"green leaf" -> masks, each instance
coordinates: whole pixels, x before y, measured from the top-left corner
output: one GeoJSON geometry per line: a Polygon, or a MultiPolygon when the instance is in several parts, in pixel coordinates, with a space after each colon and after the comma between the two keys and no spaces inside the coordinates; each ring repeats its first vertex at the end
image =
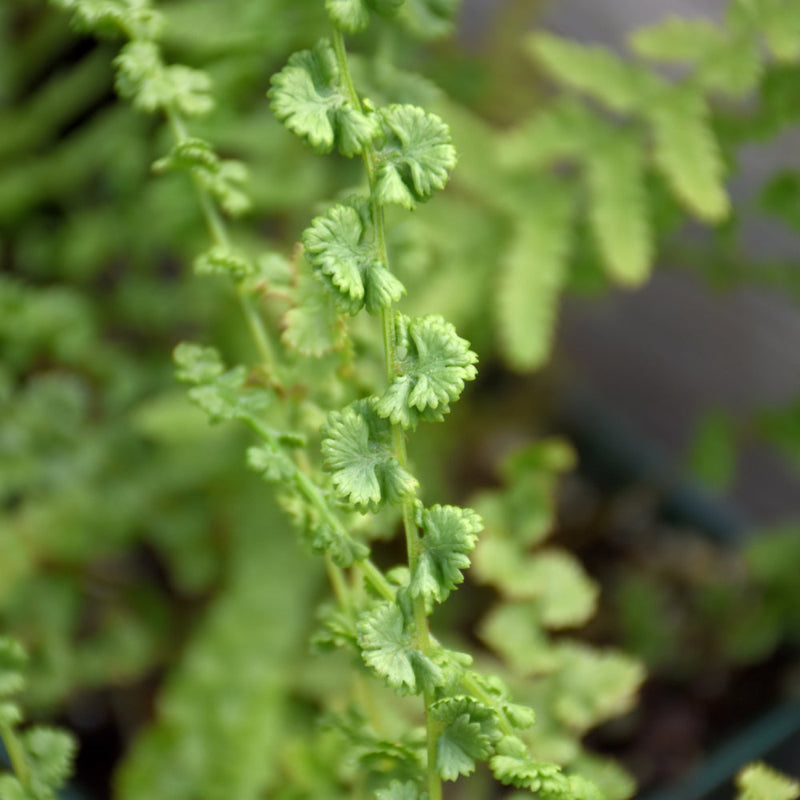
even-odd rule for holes
{"type": "Polygon", "coordinates": [[[785,0],[752,0],[752,2],[739,2],[738,7],[743,7],[746,18],[754,14],[762,28],[767,45],[776,59],[785,62],[794,62],[800,55],[800,7],[796,3],[785,0]]]}
{"type": "Polygon", "coordinates": [[[310,644],[315,651],[327,651],[337,648],[355,648],[357,644],[357,633],[354,621],[351,616],[341,611],[337,605],[329,603],[320,607],[316,615],[321,625],[312,636],[310,644]]]}
{"type": "Polygon", "coordinates": [[[4,702],[0,702],[0,725],[11,728],[19,724],[23,719],[21,710],[16,703],[4,702]]]}
{"type": "Polygon", "coordinates": [[[800,784],[786,776],[781,774],[763,763],[756,763],[747,766],[739,772],[736,778],[736,783],[738,791],[737,800],[796,800],[800,795],[800,784]]]}
{"type": "Polygon", "coordinates": [[[527,591],[535,600],[538,614],[542,624],[546,627],[555,629],[581,626],[594,614],[597,605],[598,589],[592,580],[588,577],[577,559],[566,551],[550,549],[537,553],[525,561],[524,571],[527,591]]]}
{"type": "Polygon", "coordinates": [[[413,495],[417,487],[417,481],[407,470],[400,465],[393,453],[393,444],[390,424],[376,413],[374,398],[355,402],[343,410],[332,412],[323,430],[322,452],[325,466],[332,474],[333,483],[340,495],[361,511],[376,511],[384,503],[395,504],[413,495]]]}
{"type": "Polygon", "coordinates": [[[165,111],[176,111],[188,116],[199,116],[208,113],[214,105],[210,92],[212,82],[206,73],[181,65],[167,66],[163,64],[158,46],[154,41],[134,40],[125,44],[114,61],[116,69],[116,89],[121,96],[130,100],[133,106],[139,110],[150,113],[159,109],[165,111]]]}
{"type": "Polygon", "coordinates": [[[21,734],[20,739],[29,759],[33,774],[51,791],[61,788],[71,774],[73,760],[76,750],[76,743],[73,737],[64,731],[37,725],[21,734]]]}
{"type": "Polygon", "coordinates": [[[156,712],[147,726],[135,738],[116,777],[114,795],[122,800],[196,800],[209,797],[254,800],[271,796],[282,775],[280,761],[292,722],[292,704],[287,702],[286,689],[297,680],[297,664],[306,655],[308,627],[325,576],[296,545],[279,510],[263,500],[263,488],[256,483],[239,495],[235,525],[229,526],[224,581],[203,616],[194,625],[179,660],[160,689],[156,712]]]}
{"type": "Polygon", "coordinates": [[[455,15],[460,5],[461,0],[406,0],[400,10],[399,19],[412,33],[421,38],[432,39],[448,35],[453,29],[455,15]]]}
{"type": "Polygon", "coordinates": [[[297,472],[297,468],[287,453],[273,442],[263,442],[257,446],[247,448],[247,462],[249,467],[260,475],[267,481],[273,483],[281,483],[289,480],[294,477],[297,472]]]}
{"type": "Polygon", "coordinates": [[[92,32],[99,35],[109,34],[124,35],[130,38],[147,39],[154,39],[158,37],[164,25],[163,15],[154,9],[148,0],[50,0],[54,5],[73,14],[72,22],[78,30],[92,32]]]}
{"type": "MultiPolygon", "coordinates": [[[[184,169],[190,171],[194,177],[219,203],[226,212],[232,216],[238,216],[248,211],[251,206],[250,198],[243,189],[249,178],[248,170],[242,162],[231,159],[220,159],[209,142],[199,138],[191,137],[178,142],[168,155],[154,162],[153,169],[159,173],[171,169],[184,169]]],[[[223,251],[227,248],[217,247],[213,249],[223,251]]]]}
{"type": "Polygon", "coordinates": [[[182,343],[174,349],[173,357],[178,367],[176,375],[180,381],[195,384],[188,392],[190,400],[208,415],[212,422],[236,419],[248,419],[257,415],[271,403],[270,395],[264,388],[246,386],[247,372],[245,367],[239,366],[226,372],[217,351],[213,348],[206,348],[186,343],[182,343]]]}
{"type": "Polygon", "coordinates": [[[386,602],[361,615],[358,624],[358,636],[364,662],[393,688],[402,693],[417,693],[435,688],[443,683],[444,677],[442,670],[414,644],[415,632],[413,626],[407,625],[402,611],[397,604],[386,602]]]}
{"type": "Polygon", "coordinates": [[[456,153],[453,147],[449,128],[438,116],[413,105],[392,105],[379,110],[384,135],[382,145],[377,149],[378,163],[376,189],[378,199],[382,204],[397,203],[412,210],[417,203],[429,199],[435,191],[444,187],[456,162],[456,153]]]}
{"type": "Polygon", "coordinates": [[[295,296],[295,305],[285,313],[283,321],[282,341],[286,347],[302,355],[318,358],[336,349],[341,345],[342,335],[333,299],[322,283],[313,276],[304,259],[299,257],[298,264],[299,274],[295,296]]]}
{"type": "Polygon", "coordinates": [[[758,202],[760,207],[793,228],[800,230],[800,173],[790,169],[782,169],[775,172],[765,183],[761,190],[758,202]]]}
{"type": "Polygon", "coordinates": [[[364,29],[369,24],[369,9],[373,10],[384,16],[392,16],[405,0],[326,0],[326,8],[331,18],[339,28],[351,33],[357,32],[364,29]]]}
{"type": "Polygon", "coordinates": [[[431,715],[444,725],[436,741],[436,768],[445,780],[455,781],[460,774],[467,775],[474,771],[476,761],[488,759],[493,750],[493,742],[499,737],[497,716],[495,710],[469,697],[462,696],[445,698],[433,704],[430,709],[431,715]]]}
{"type": "Polygon", "coordinates": [[[756,86],[761,69],[762,63],[751,22],[740,36],[734,31],[724,31],[706,20],[672,17],[655,26],[637,31],[631,38],[631,43],[635,51],[644,56],[666,62],[688,62],[694,66],[693,81],[712,91],[719,91],[741,97],[756,86]]]}
{"type": "Polygon", "coordinates": [[[369,556],[370,550],[368,546],[356,540],[340,529],[335,529],[329,525],[320,524],[313,528],[309,537],[312,551],[319,555],[327,554],[338,567],[347,568],[357,561],[361,561],[369,556]]]}
{"type": "Polygon", "coordinates": [[[222,375],[225,371],[225,367],[216,348],[210,347],[205,347],[192,343],[182,342],[176,346],[173,352],[173,359],[177,367],[176,374],[177,379],[185,383],[198,384],[203,384],[211,382],[222,375]]]}
{"type": "Polygon", "coordinates": [[[365,28],[369,21],[369,12],[365,0],[326,0],[325,5],[329,15],[339,28],[351,33],[357,32],[365,28]]]}
{"type": "Polygon", "coordinates": [[[417,556],[410,580],[409,591],[412,597],[422,597],[442,603],[454,588],[464,580],[461,570],[468,568],[470,564],[468,554],[474,549],[478,533],[482,528],[481,518],[471,509],[448,506],[436,505],[428,509],[423,509],[418,515],[417,523],[422,529],[421,550],[417,556]]]}
{"type": "Polygon", "coordinates": [[[503,165],[510,170],[516,170],[522,167],[539,168],[566,159],[582,162],[592,151],[597,139],[596,131],[608,125],[584,103],[569,95],[560,97],[543,110],[536,113],[527,121],[502,138],[500,154],[503,165]]]}
{"type": "Polygon", "coordinates": [[[495,777],[503,784],[528,789],[545,797],[562,797],[567,800],[569,785],[559,766],[551,763],[533,761],[525,745],[518,737],[506,736],[497,745],[497,754],[490,759],[490,766],[495,777]]]}
{"type": "Polygon", "coordinates": [[[581,733],[606,720],[625,712],[633,706],[636,692],[644,678],[644,670],[639,662],[625,655],[611,651],[599,652],[577,642],[565,642],[557,645],[558,664],[550,676],[554,697],[553,710],[557,719],[577,732],[581,733]]]}
{"type": "Polygon", "coordinates": [[[399,781],[392,781],[387,789],[378,790],[376,793],[376,800],[420,800],[420,794],[416,785],[411,782],[400,783],[399,781]]]}
{"type": "Polygon", "coordinates": [[[703,19],[691,19],[673,16],[667,18],[655,25],[636,30],[630,37],[629,41],[634,51],[641,56],[652,59],[671,63],[676,62],[697,62],[703,59],[709,51],[716,49],[724,39],[723,31],[709,20],[703,19]]]}
{"type": "Polygon", "coordinates": [[[570,761],[570,771],[574,773],[570,780],[575,781],[577,775],[590,782],[590,790],[575,795],[580,800],[585,797],[589,800],[625,800],[634,796],[637,786],[636,782],[630,773],[615,761],[609,758],[599,757],[584,750],[575,759],[570,761]]]}
{"type": "Polygon", "coordinates": [[[503,256],[497,294],[496,316],[503,354],[512,368],[522,371],[542,367],[549,355],[561,290],[566,280],[570,244],[572,237],[573,192],[559,179],[551,179],[531,188],[531,194],[527,199],[523,221],[512,234],[510,247],[503,256]]]}
{"type": "Polygon", "coordinates": [[[626,136],[622,131],[615,131],[587,153],[586,176],[589,194],[589,218],[593,232],[609,273],[620,283],[632,287],[641,285],[649,276],[653,252],[652,235],[648,209],[648,198],[644,183],[643,144],[638,137],[626,136]]]}
{"type": "Polygon", "coordinates": [[[607,48],[579,44],[548,33],[537,33],[529,39],[529,49],[538,62],[557,80],[569,87],[585,93],[600,101],[612,110],[619,112],[630,112],[650,104],[653,95],[665,82],[644,68],[624,61],[607,48]]]}
{"type": "Polygon", "coordinates": [[[205,274],[220,275],[226,276],[237,282],[245,279],[255,274],[255,266],[251,260],[241,253],[227,247],[215,246],[198,256],[194,262],[194,268],[196,273],[201,275],[205,274]]]}
{"type": "Polygon", "coordinates": [[[305,139],[317,152],[328,153],[335,144],[344,155],[352,156],[360,152],[377,135],[379,126],[374,114],[366,115],[351,104],[339,72],[334,51],[327,40],[321,40],[313,49],[293,53],[283,70],[272,77],[269,95],[274,113],[290,130],[305,139]]]}
{"type": "Polygon", "coordinates": [[[514,543],[498,537],[485,539],[475,555],[476,573],[481,580],[495,585],[502,594],[512,600],[531,600],[530,608],[538,622],[545,627],[554,628],[574,627],[585,623],[595,611],[598,592],[597,587],[588,577],[577,560],[568,552],[554,549],[544,550],[532,555],[523,554],[514,543]]]}
{"type": "Polygon", "coordinates": [[[378,244],[371,236],[367,236],[368,231],[356,209],[349,206],[337,205],[328,211],[326,215],[316,218],[304,233],[302,238],[307,256],[317,275],[331,292],[339,306],[353,316],[363,307],[373,314],[399,300],[405,292],[403,285],[382,263],[378,244]]]}
{"type": "Polygon", "coordinates": [[[551,672],[558,665],[558,659],[552,651],[549,638],[542,629],[538,622],[536,611],[528,603],[499,603],[481,621],[479,632],[481,639],[499,655],[516,674],[525,677],[551,672]]]}
{"type": "Polygon", "coordinates": [[[449,410],[449,404],[457,400],[464,388],[465,381],[474,379],[477,373],[475,366],[478,357],[469,348],[469,342],[459,337],[453,325],[438,316],[431,315],[418,318],[409,318],[399,314],[396,319],[396,353],[398,374],[377,403],[378,414],[405,428],[415,428],[420,420],[440,421],[449,410]]]}
{"type": "Polygon", "coordinates": [[[24,680],[22,672],[26,659],[25,651],[17,641],[8,637],[0,637],[0,697],[13,695],[21,690],[24,686],[24,680]]]}
{"type": "Polygon", "coordinates": [[[662,95],[646,112],[653,129],[656,167],[661,171],[676,196],[686,208],[705,221],[718,222],[729,213],[729,203],[723,181],[723,163],[718,144],[709,123],[709,111],[704,97],[696,90],[689,87],[679,87],[662,95]]]}

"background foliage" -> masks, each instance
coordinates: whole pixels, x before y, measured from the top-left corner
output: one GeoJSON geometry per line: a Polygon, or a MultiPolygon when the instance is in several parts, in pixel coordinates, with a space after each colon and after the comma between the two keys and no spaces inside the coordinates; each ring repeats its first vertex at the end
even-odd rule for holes
{"type": "MultiPolygon", "coordinates": [[[[331,334],[314,325],[314,285],[291,271],[293,245],[323,200],[358,181],[353,162],[314,156],[275,119],[264,96],[269,78],[295,50],[310,47],[330,26],[323,3],[227,1],[225,14],[210,0],[163,3],[166,61],[203,70],[213,87],[214,112],[192,121],[192,135],[210,141],[229,164],[223,174],[207,153],[175,153],[168,129],[155,117],[116,99],[128,93],[118,42],[67,27],[68,16],[37,0],[0,7],[0,621],[30,652],[24,701],[32,715],[64,714],[79,732],[112,731],[127,756],[115,767],[114,789],[121,798],[351,796],[362,771],[391,762],[400,772],[415,742],[387,742],[348,704],[352,692],[369,707],[369,689],[353,687],[353,665],[345,654],[308,657],[307,643],[325,589],[325,571],[298,548],[292,526],[262,482],[243,463],[249,439],[235,424],[211,427],[175,384],[169,353],[185,339],[212,342],[232,365],[257,357],[232,284],[215,273],[235,270],[239,262],[210,257],[197,262],[207,238],[196,193],[178,161],[207,157],[206,181],[229,211],[244,211],[234,237],[256,265],[246,277],[269,286],[271,323],[288,347],[317,355],[331,334]],[[246,194],[239,194],[239,167],[250,170],[246,194]]],[[[389,249],[407,291],[403,312],[443,314],[496,372],[540,368],[548,360],[560,302],[565,291],[605,292],[613,283],[636,287],[649,277],[655,255],[690,215],[715,228],[709,251],[719,260],[736,246],[737,218],[724,187],[742,145],[774,136],[796,119],[800,18],[791,2],[734,2],[720,26],[675,19],[631,37],[631,58],[539,33],[509,47],[516,68],[501,74],[498,58],[487,63],[434,41],[452,31],[453,2],[407,0],[396,25],[375,20],[369,34],[353,37],[353,69],[360,89],[376,104],[413,102],[436,111],[450,124],[460,160],[448,191],[412,216],[391,215],[389,249]]],[[[538,711],[530,742],[541,757],[593,777],[610,798],[630,796],[632,783],[625,770],[583,748],[583,736],[593,727],[631,708],[644,672],[631,657],[598,649],[559,633],[583,625],[595,613],[598,589],[571,554],[546,541],[555,523],[556,482],[575,466],[572,450],[561,440],[514,441],[514,453],[497,461],[497,473],[470,454],[490,440],[492,453],[510,449],[475,421],[501,415],[488,380],[444,428],[411,447],[426,482],[426,496],[457,500],[470,496],[487,524],[458,610],[441,610],[453,639],[480,637],[479,658],[538,711]],[[469,422],[470,435],[458,442],[459,421],[469,422]]],[[[747,556],[759,595],[750,639],[733,621],[720,649],[752,659],[797,633],[796,586],[783,570],[797,537],[780,535],[755,544],[747,556]]],[[[671,658],[676,646],[653,639],[663,627],[634,612],[660,601],[635,575],[620,583],[624,633],[650,664],[671,658]]],[[[357,320],[350,338],[361,357],[352,387],[319,386],[325,400],[344,404],[347,391],[361,393],[382,371],[368,332],[357,320]]],[[[791,173],[769,181],[764,202],[783,218],[789,216],[798,192],[791,173]]],[[[730,583],[701,587],[711,617],[732,613],[730,583]]],[[[779,415],[763,424],[781,442],[790,441],[786,417],[779,415]]],[[[348,368],[347,351],[320,359],[319,372],[348,368]]],[[[207,85],[200,79],[184,95],[205,111],[207,85]]],[[[313,639],[318,650],[328,651],[332,625],[313,639]]],[[[396,560],[391,542],[384,544],[386,563],[396,560]]],[[[321,424],[310,402],[301,412],[321,424]]]]}

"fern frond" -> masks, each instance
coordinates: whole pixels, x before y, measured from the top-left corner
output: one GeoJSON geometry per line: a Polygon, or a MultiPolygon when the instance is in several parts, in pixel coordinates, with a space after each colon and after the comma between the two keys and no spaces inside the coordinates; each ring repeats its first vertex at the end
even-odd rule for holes
{"type": "Polygon", "coordinates": [[[589,196],[588,218],[608,272],[620,284],[637,287],[649,277],[653,247],[651,227],[645,183],[643,142],[634,134],[627,136],[621,131],[604,138],[591,150],[586,152],[586,165],[585,172],[589,196]]]}
{"type": "Polygon", "coordinates": [[[729,211],[729,202],[723,182],[724,170],[719,145],[710,125],[708,105],[702,94],[692,87],[684,86],[667,91],[647,111],[647,117],[653,128],[655,163],[680,201],[691,211],[706,221],[717,222],[726,217],[729,211]]]}
{"type": "Polygon", "coordinates": [[[511,366],[519,370],[535,369],[545,362],[549,354],[560,294],[566,278],[570,242],[572,237],[573,193],[567,186],[554,179],[539,187],[535,195],[527,204],[527,218],[513,234],[510,246],[503,259],[497,294],[496,316],[503,353],[511,366]]]}
{"type": "Polygon", "coordinates": [[[663,86],[663,80],[645,68],[625,61],[607,48],[596,46],[585,46],[548,33],[537,33],[528,40],[529,52],[558,82],[591,96],[616,112],[631,112],[648,104],[663,86]]]}

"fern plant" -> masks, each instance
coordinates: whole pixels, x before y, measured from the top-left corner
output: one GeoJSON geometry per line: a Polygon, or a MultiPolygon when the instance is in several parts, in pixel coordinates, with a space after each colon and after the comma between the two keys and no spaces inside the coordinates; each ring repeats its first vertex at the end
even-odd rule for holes
{"type": "MultiPolygon", "coordinates": [[[[120,797],[356,797],[441,798],[442,783],[473,773],[477,794],[490,778],[543,798],[624,797],[632,790],[628,777],[585,753],[580,738],[595,724],[630,707],[642,671],[631,659],[548,636],[547,631],[579,626],[592,612],[596,591],[573,559],[557,549],[537,550],[552,522],[549,505],[554,477],[571,463],[563,445],[547,445],[518,454],[506,465],[505,488],[475,498],[477,511],[438,502],[406,450],[446,415],[476,374],[476,355],[440,310],[462,310],[484,292],[495,262],[488,257],[460,294],[449,290],[462,262],[426,269],[452,252],[474,259],[466,232],[488,207],[510,215],[503,223],[475,225],[477,243],[490,255],[516,230],[500,288],[501,324],[533,316],[538,350],[565,278],[564,255],[581,189],[558,174],[521,175],[531,156],[476,123],[465,144],[485,141],[507,161],[465,174],[459,186],[480,196],[425,203],[448,183],[456,158],[450,129],[432,107],[456,121],[456,136],[475,120],[449,103],[429,83],[387,61],[401,28],[415,36],[447,31],[457,4],[451,0],[328,0],[324,5],[283,2],[225,4],[270,37],[269,47],[303,46],[273,78],[270,99],[274,115],[318,153],[337,152],[309,171],[291,143],[266,125],[222,136],[206,71],[167,61],[166,55],[202,33],[192,64],[229,47],[227,23],[214,4],[193,2],[167,7],[173,27],[149,0],[54,0],[83,32],[124,42],[115,60],[117,90],[143,116],[115,123],[125,137],[129,123],[148,136],[147,114],[161,114],[170,140],[153,164],[163,186],[188,176],[209,240],[193,266],[212,289],[204,306],[180,328],[200,329],[216,346],[184,342],[173,355],[192,402],[214,422],[242,421],[255,439],[246,453],[250,470],[271,484],[284,516],[257,500],[264,492],[232,464],[242,439],[225,432],[199,452],[196,420],[174,394],[138,410],[136,428],[148,441],[109,435],[105,455],[122,440],[134,456],[136,484],[167,516],[148,538],[165,551],[180,585],[206,591],[214,585],[219,544],[190,536],[162,475],[181,485],[182,466],[161,452],[150,476],[151,439],[161,439],[195,469],[198,482],[208,476],[223,510],[217,539],[226,539],[224,590],[194,634],[161,692],[157,718],[136,740],[117,778],[120,797]],[[454,632],[438,626],[474,557],[476,578],[496,588],[501,599],[480,624],[480,635],[497,657],[467,655],[454,632]],[[319,610],[314,644],[327,660],[296,665],[322,571],[300,560],[285,535],[287,517],[323,566],[333,595],[319,610]],[[249,210],[292,209],[280,219],[294,233],[299,217],[307,226],[291,253],[281,240],[264,253],[261,232],[235,222],[249,210]],[[305,179],[248,180],[238,154],[257,151],[272,162],[290,162],[305,179]],[[232,299],[241,317],[207,334],[201,319],[232,299]],[[379,38],[378,57],[351,55],[344,38],[366,32],[379,38]],[[387,542],[399,527],[406,546],[403,564],[387,542]],[[314,217],[306,207],[336,190],[340,193],[314,217]],[[549,268],[522,276],[531,256],[549,268]],[[268,130],[266,154],[249,143],[268,130]],[[530,227],[521,224],[528,216],[548,224],[530,227]]],[[[133,619],[121,641],[99,635],[54,693],[62,698],[76,684],[142,673],[170,653],[170,629],[146,597],[146,626],[133,619]]],[[[68,320],[33,343],[34,351],[75,359],[75,371],[113,368],[116,349],[92,362],[96,330],[79,337],[69,322],[72,299],[14,286],[6,296],[18,319],[47,319],[55,306],[68,320]]],[[[606,120],[609,156],[587,171],[589,190],[605,197],[611,173],[623,163],[630,205],[639,201],[637,181],[649,156],[632,133],[619,143],[606,120]]],[[[18,570],[17,622],[38,593],[33,560],[46,561],[56,546],[46,538],[2,563],[18,570]]],[[[154,237],[172,247],[172,228],[195,232],[185,196],[166,192],[152,221],[154,237]]],[[[614,276],[630,282],[641,279],[651,248],[641,243],[641,216],[634,212],[626,253],[615,255],[614,276]]],[[[223,93],[233,84],[254,82],[276,56],[251,34],[246,69],[218,67],[223,93]]],[[[62,651],[81,616],[72,582],[63,594],[49,589],[35,629],[44,629],[52,611],[70,608],[70,623],[57,616],[62,651]]],[[[82,390],[45,382],[45,399],[29,430],[66,403],[80,420],[91,417],[82,390]]],[[[132,492],[124,509],[119,541],[135,542],[142,496],[132,492]]],[[[21,470],[20,493],[32,508],[49,484],[34,470],[21,470]]],[[[506,335],[505,353],[516,366],[535,365],[523,333],[506,335]]],[[[594,213],[595,229],[608,234],[620,202],[616,197],[594,213]]],[[[87,486],[105,485],[107,460],[89,459],[87,486]]],[[[95,539],[86,535],[71,563],[89,564],[95,539]]],[[[12,322],[7,336],[20,344],[18,362],[25,365],[29,345],[12,322]]],[[[158,291],[142,285],[130,305],[153,303],[158,291]]],[[[160,314],[167,323],[185,298],[177,294],[160,314]]],[[[81,149],[81,164],[91,156],[99,134],[81,149]]],[[[721,202],[713,187],[694,202],[721,202]]],[[[84,254],[76,244],[70,262],[80,266],[84,254]]],[[[145,248],[137,231],[130,248],[145,248]]],[[[573,104],[580,120],[591,112],[573,104]]],[[[486,316],[475,302],[471,318],[486,316]]]]}

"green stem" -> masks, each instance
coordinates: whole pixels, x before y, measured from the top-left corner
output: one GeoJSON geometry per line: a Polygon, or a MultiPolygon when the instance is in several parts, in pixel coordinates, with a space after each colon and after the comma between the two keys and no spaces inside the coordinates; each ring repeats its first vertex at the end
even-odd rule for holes
{"type": "Polygon", "coordinates": [[[350,595],[350,591],[344,578],[341,568],[334,564],[330,556],[326,554],[325,561],[326,569],[330,583],[331,583],[339,605],[345,612],[352,613],[352,603],[350,595]]]}
{"type": "MultiPolygon", "coordinates": [[[[303,496],[320,514],[323,520],[344,538],[350,538],[349,534],[332,510],[325,499],[322,489],[316,485],[310,477],[295,464],[292,478],[296,487],[303,496]]],[[[395,598],[395,591],[378,568],[368,558],[355,562],[355,567],[361,571],[376,593],[384,599],[393,602],[395,598]]],[[[258,419],[253,417],[247,417],[242,420],[260,436],[266,441],[277,446],[276,438],[273,432],[262,422],[258,419]]]]}
{"type": "MultiPolygon", "coordinates": [[[[252,299],[237,287],[237,294],[245,316],[246,321],[256,344],[262,361],[262,366],[269,372],[273,371],[275,362],[270,340],[262,319],[252,299]]],[[[210,235],[214,244],[227,250],[231,248],[231,240],[224,219],[206,189],[193,173],[192,178],[195,187],[203,217],[210,235]]],[[[176,144],[184,143],[189,137],[183,120],[179,112],[174,108],[166,108],[165,115],[176,144]]]]}
{"type": "MultiPolygon", "coordinates": [[[[388,270],[389,262],[386,241],[384,209],[377,201],[375,153],[371,145],[364,148],[363,159],[369,182],[371,211],[382,265],[388,270]]],[[[442,800],[442,782],[436,767],[438,724],[429,711],[434,699],[432,692],[424,690],[427,748],[428,800],[442,800]]],[[[387,382],[391,383],[397,374],[394,313],[392,307],[381,309],[382,331],[387,382]]],[[[407,499],[401,505],[409,568],[413,574],[420,550],[420,537],[414,517],[414,499],[407,499]]],[[[337,63],[351,102],[356,109],[363,110],[352,80],[343,36],[339,28],[334,29],[333,40],[337,63]]],[[[417,643],[423,654],[429,655],[431,648],[429,628],[424,598],[414,598],[413,607],[417,643]]],[[[393,424],[392,429],[394,454],[402,468],[407,469],[408,462],[404,431],[399,425],[393,424]]]]}
{"type": "Polygon", "coordinates": [[[20,741],[12,727],[5,725],[0,725],[0,737],[5,745],[11,764],[13,770],[21,784],[26,791],[30,789],[31,777],[30,767],[24,750],[20,741]]]}

